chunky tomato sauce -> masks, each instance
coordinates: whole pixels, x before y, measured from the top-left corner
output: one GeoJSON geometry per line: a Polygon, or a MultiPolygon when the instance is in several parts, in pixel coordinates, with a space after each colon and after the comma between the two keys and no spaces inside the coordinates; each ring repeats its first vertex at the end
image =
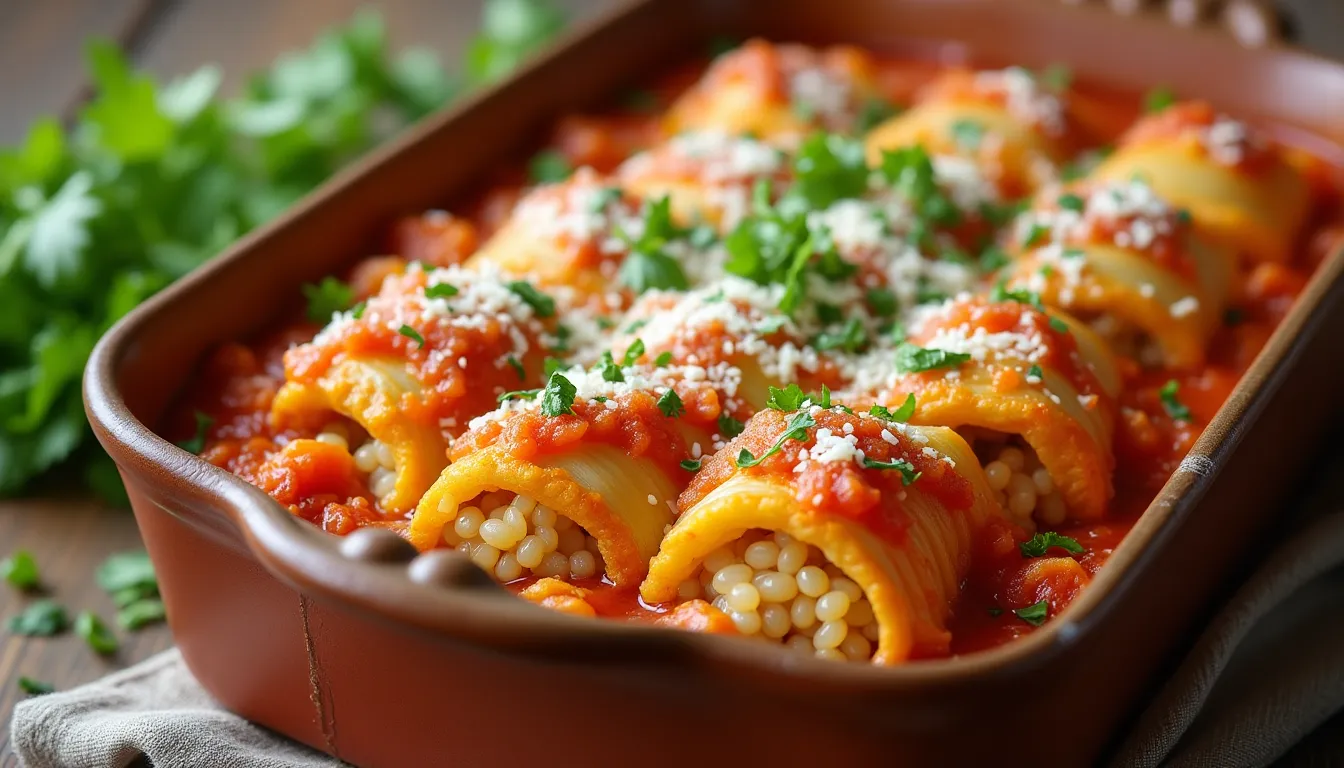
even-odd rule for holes
{"type": "MultiPolygon", "coordinates": [[[[1027,559],[1018,550],[1023,537],[1004,526],[992,526],[975,544],[971,569],[953,613],[951,653],[958,654],[999,645],[1035,629],[1012,612],[1045,600],[1053,617],[1084,589],[1180,462],[1289,309],[1317,263],[1344,242],[1344,222],[1338,192],[1340,169],[1322,159],[1307,163],[1316,200],[1313,220],[1292,264],[1264,263],[1248,268],[1233,291],[1234,299],[1202,370],[1184,373],[1143,369],[1132,361],[1120,360],[1123,385],[1115,439],[1115,496],[1105,520],[1058,530],[1084,546],[1080,555],[1053,549],[1046,556],[1027,559]],[[1174,377],[1191,419],[1176,421],[1165,406],[1161,389],[1174,377]]],[[[285,353],[296,342],[310,340],[319,328],[304,320],[290,317],[272,334],[249,343],[224,344],[206,361],[196,386],[165,431],[189,436],[195,410],[213,419],[203,457],[260,487],[297,515],[337,535],[368,525],[404,527],[404,519],[390,519],[380,509],[347,451],[311,439],[328,424],[293,422],[278,426],[267,415],[288,369],[293,377],[320,377],[331,360],[323,350],[285,353]]],[[[455,208],[463,217],[435,213],[405,218],[391,226],[386,253],[363,262],[347,277],[358,299],[372,296],[389,276],[401,274],[409,260],[442,266],[459,263],[498,228],[520,196],[526,179],[518,167],[501,170],[476,199],[455,208]]],[[[614,422],[605,408],[585,409],[555,420],[537,416],[474,431],[451,449],[457,457],[485,444],[507,444],[520,457],[557,449],[588,434],[671,468],[686,451],[686,434],[665,427],[651,398],[635,398],[620,408],[648,416],[614,422]]],[[[574,167],[589,166],[604,174],[656,139],[665,108],[702,70],[698,64],[674,72],[611,113],[568,116],[558,124],[548,143],[574,167]]],[[[406,361],[440,384],[426,406],[425,421],[460,416],[455,436],[465,431],[467,419],[494,406],[465,396],[468,391],[490,393],[489,383],[511,384],[511,371],[472,371],[459,377],[445,361],[499,341],[500,328],[449,338],[412,339],[395,333],[369,337],[351,329],[342,342],[406,361]],[[429,354],[445,344],[452,356],[429,354]]],[[[876,489],[841,469],[819,469],[800,478],[796,492],[850,517],[883,516],[882,536],[900,537],[899,515],[885,514],[901,487],[876,489]]],[[[587,592],[582,602],[601,615],[666,622],[690,628],[722,629],[722,616],[692,605],[675,609],[642,604],[633,590],[617,591],[596,578],[575,585],[587,592]]],[[[1085,85],[1073,87],[1074,119],[1101,146],[1115,141],[1140,114],[1139,98],[1085,85]]],[[[926,63],[882,60],[876,79],[892,103],[905,104],[941,70],[926,63]]],[[[970,491],[965,481],[938,460],[916,458],[921,492],[934,494],[952,510],[967,506],[970,491]]],[[[725,455],[707,460],[681,499],[683,509],[739,471],[725,455]]],[[[1203,107],[1173,109],[1139,137],[1161,137],[1213,118],[1203,107]]],[[[692,424],[710,433],[722,407],[713,396],[681,393],[692,424]]],[[[766,452],[784,423],[782,413],[776,430],[744,434],[741,445],[758,455],[766,452]]],[[[877,437],[873,425],[859,425],[860,437],[874,458],[888,457],[891,446],[877,437]]],[[[687,348],[712,358],[722,340],[712,333],[684,341],[687,348]]],[[[1019,323],[1023,309],[1015,304],[1017,315],[995,310],[978,319],[988,326],[1019,323]]],[[[794,460],[778,455],[749,471],[791,473],[794,460]]],[[[1071,370],[1080,392],[1098,389],[1089,371],[1071,370]]],[[[1262,163],[1262,148],[1251,145],[1243,155],[1247,169],[1262,163]]],[[[562,608],[575,598],[559,593],[539,600],[562,608]]],[[[736,77],[775,77],[772,71],[746,68],[736,77]]],[[[1042,327],[1062,350],[1072,340],[1042,327]]],[[[530,372],[541,368],[540,358],[518,361],[530,372]]],[[[525,578],[512,586],[522,592],[535,581],[525,578]]],[[[345,424],[352,445],[360,428],[345,424]]],[[[826,411],[817,420],[840,419],[826,411]]]]}

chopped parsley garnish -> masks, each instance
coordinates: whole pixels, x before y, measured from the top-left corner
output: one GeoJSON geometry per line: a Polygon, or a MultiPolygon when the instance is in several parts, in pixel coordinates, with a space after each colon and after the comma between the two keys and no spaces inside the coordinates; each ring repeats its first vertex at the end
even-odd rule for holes
{"type": "Polygon", "coordinates": [[[552,417],[574,413],[572,408],[577,392],[575,385],[561,373],[555,372],[549,378],[546,386],[541,393],[541,403],[540,410],[544,415],[552,417]]]}
{"type": "Polygon", "coordinates": [[[193,415],[195,422],[195,431],[192,437],[179,443],[178,446],[191,453],[198,454],[203,451],[209,431],[215,422],[213,417],[201,411],[195,411],[193,415]]]}
{"type": "Polygon", "coordinates": [[[595,322],[599,330],[604,330],[602,331],[610,330],[615,327],[615,321],[608,316],[603,315],[595,316],[595,322]]]}
{"type": "Polygon", "coordinates": [[[1072,84],[1074,77],[1073,71],[1068,66],[1060,64],[1052,64],[1035,76],[1037,82],[1048,90],[1057,93],[1067,90],[1072,84]]]}
{"type": "Polygon", "coordinates": [[[1085,202],[1081,196],[1073,193],[1067,193],[1060,196],[1057,201],[1060,208],[1076,212],[1082,212],[1085,208],[1085,202]]]}
{"type": "Polygon", "coordinates": [[[450,298],[459,294],[460,292],[458,288],[448,283],[439,283],[425,287],[425,296],[428,298],[450,298]]]}
{"type": "Polygon", "coordinates": [[[865,457],[862,462],[863,467],[869,469],[887,470],[892,469],[898,470],[902,476],[902,485],[909,486],[918,480],[922,473],[917,472],[911,463],[903,459],[896,459],[889,462],[885,462],[865,457]]]}
{"type": "Polygon", "coordinates": [[[976,121],[967,119],[959,119],[950,125],[950,132],[955,142],[963,149],[973,151],[979,149],[985,134],[985,126],[976,121]]]}
{"type": "Polygon", "coordinates": [[[1005,252],[997,246],[988,245],[981,253],[978,259],[980,270],[985,273],[990,273],[995,272],[1009,264],[1011,260],[1005,252]]]}
{"type": "Polygon", "coordinates": [[[12,555],[0,562],[0,576],[12,586],[21,590],[30,590],[39,585],[40,575],[36,562],[31,553],[23,549],[14,550],[12,555]]]}
{"type": "Polygon", "coordinates": [[[639,319],[628,324],[624,330],[624,333],[635,333],[644,327],[649,323],[649,319],[639,319]]]}
{"type": "Polygon", "coordinates": [[[866,298],[869,309],[876,316],[885,318],[894,316],[899,311],[899,302],[894,292],[887,288],[881,287],[867,289],[866,298]]]}
{"type": "Polygon", "coordinates": [[[417,343],[417,348],[422,349],[426,344],[424,337],[415,329],[409,325],[404,324],[398,329],[399,334],[411,339],[417,343]]]}
{"type": "Polygon", "coordinates": [[[754,467],[781,450],[784,443],[789,440],[805,440],[807,436],[807,430],[816,424],[815,419],[807,411],[799,411],[791,416],[784,431],[769,450],[758,457],[753,456],[748,449],[743,448],[736,458],[736,465],[741,468],[754,467]]]}
{"type": "Polygon", "coordinates": [[[139,614],[148,610],[162,612],[162,603],[153,566],[146,551],[115,553],[102,563],[95,574],[98,585],[109,594],[119,610],[118,621],[123,627],[132,628],[123,618],[122,613],[139,614]]]}
{"type": "Polygon", "coordinates": [[[791,383],[782,389],[771,386],[768,389],[769,395],[765,406],[778,411],[790,412],[798,410],[808,398],[798,384],[791,383]]]}
{"type": "Polygon", "coordinates": [[[1191,410],[1178,399],[1179,384],[1174,378],[1166,382],[1159,390],[1159,396],[1166,413],[1174,420],[1180,422],[1190,422],[1192,418],[1191,410]]]}
{"type": "Polygon", "coordinates": [[[899,107],[883,99],[877,98],[869,98],[861,107],[856,121],[855,132],[859,135],[865,134],[888,119],[899,113],[899,107]]]}
{"type": "Polygon", "coordinates": [[[831,392],[825,383],[823,383],[819,394],[808,397],[820,407],[824,409],[829,409],[832,407],[831,392]]]}
{"type": "Polygon", "coordinates": [[[681,461],[680,464],[681,468],[691,472],[698,472],[702,465],[702,459],[687,459],[681,461]]]}
{"type": "Polygon", "coordinates": [[[826,331],[819,334],[811,341],[812,346],[819,351],[838,349],[853,353],[858,352],[867,345],[867,334],[861,321],[857,318],[851,318],[839,331],[826,331]]]}
{"type": "Polygon", "coordinates": [[[67,628],[69,620],[65,608],[52,600],[40,600],[31,604],[22,612],[10,618],[6,626],[8,631],[16,635],[35,636],[51,636],[61,633],[67,628]]]}
{"type": "Polygon", "coordinates": [[[637,293],[642,293],[650,289],[665,289],[688,290],[689,283],[678,261],[666,253],[665,248],[669,242],[686,236],[687,232],[676,226],[672,220],[669,196],[665,195],[657,200],[646,201],[642,210],[643,230],[637,239],[631,239],[621,231],[616,233],[630,246],[630,252],[622,263],[617,276],[619,281],[637,293]]]}
{"type": "Polygon", "coordinates": [[[1039,364],[1033,364],[1028,370],[1026,375],[1028,379],[1034,379],[1038,381],[1043,380],[1043,370],[1039,364]]]}
{"type": "Polygon", "coordinates": [[[1044,556],[1050,548],[1055,547],[1063,549],[1072,554],[1080,554],[1084,552],[1083,546],[1075,539],[1052,532],[1037,532],[1028,541],[1022,542],[1019,546],[1023,558],[1035,558],[1044,556]]]}
{"type": "Polygon", "coordinates": [[[74,624],[75,633],[79,636],[97,653],[104,655],[113,653],[120,647],[117,639],[97,615],[89,611],[83,611],[76,618],[74,624]]]}
{"type": "Polygon", "coordinates": [[[798,196],[813,209],[822,209],[841,199],[859,197],[867,190],[869,173],[862,141],[838,134],[814,133],[805,139],[795,154],[793,164],[796,180],[789,194],[798,196]]]}
{"type": "Polygon", "coordinates": [[[622,363],[622,367],[629,367],[634,365],[640,357],[644,355],[646,350],[645,345],[642,339],[636,338],[633,342],[627,349],[624,354],[622,363]]]}
{"type": "Polygon", "coordinates": [[[571,175],[574,169],[568,159],[559,151],[552,149],[547,149],[539,152],[530,159],[528,167],[529,176],[534,183],[557,183],[565,180],[571,175]]]}
{"type": "Polygon", "coordinates": [[[916,397],[912,394],[907,394],[905,401],[894,411],[889,410],[886,406],[875,404],[869,409],[869,414],[886,420],[901,423],[907,423],[916,409],[916,397]]]}
{"type": "Polygon", "coordinates": [[[611,204],[621,199],[623,195],[623,191],[618,187],[604,187],[594,195],[590,205],[591,212],[595,213],[599,213],[603,211],[611,204]]]}
{"type": "Polygon", "coordinates": [[[325,323],[331,320],[333,314],[348,309],[353,302],[354,292],[352,288],[336,278],[328,276],[316,284],[305,284],[300,288],[307,301],[307,317],[315,323],[325,323]]]}
{"type": "Polygon", "coordinates": [[[33,696],[37,696],[52,693],[56,690],[54,685],[29,678],[25,676],[21,676],[18,681],[19,688],[26,694],[33,696]]]}
{"type": "Polygon", "coordinates": [[[498,396],[497,402],[502,403],[509,400],[516,399],[529,399],[534,398],[543,391],[540,389],[530,389],[526,390],[520,390],[505,392],[498,396]]]}
{"type": "Polygon", "coordinates": [[[1159,86],[1148,91],[1145,95],[1143,101],[1144,111],[1150,115],[1164,111],[1173,105],[1177,99],[1173,90],[1165,86],[1159,86]]]}
{"type": "Polygon", "coordinates": [[[1045,241],[1050,232],[1050,228],[1039,222],[1032,222],[1030,227],[1022,242],[1022,247],[1029,248],[1039,244],[1045,241]]]}
{"type": "Polygon", "coordinates": [[[514,356],[510,355],[505,362],[515,371],[520,381],[526,381],[526,374],[523,364],[514,356]]]}
{"type": "Polygon", "coordinates": [[[1034,627],[1039,627],[1044,623],[1048,616],[1048,604],[1047,600],[1043,599],[1040,601],[1024,608],[1012,610],[1013,614],[1028,624],[1034,627]]]}
{"type": "Polygon", "coordinates": [[[1006,281],[999,281],[992,290],[989,297],[991,302],[1002,302],[1011,301],[1028,305],[1039,310],[1043,308],[1039,294],[1026,289],[1010,289],[1006,287],[1006,281]]]}
{"type": "Polygon", "coordinates": [[[673,356],[670,351],[665,351],[656,356],[654,363],[655,367],[662,367],[667,366],[672,362],[673,356]]]}
{"type": "Polygon", "coordinates": [[[532,308],[539,318],[548,318],[554,316],[556,312],[554,300],[527,281],[518,280],[507,283],[507,288],[532,308]]]}
{"type": "Polygon", "coordinates": [[[907,199],[911,203],[919,217],[939,226],[955,226],[961,219],[961,212],[937,184],[934,170],[930,157],[924,149],[916,145],[892,151],[883,151],[880,172],[893,189],[907,199]]]}
{"type": "Polygon", "coordinates": [[[556,371],[560,370],[564,367],[564,363],[561,359],[547,355],[543,362],[543,377],[547,378],[556,371]]]}
{"type": "Polygon", "coordinates": [[[604,351],[600,359],[594,368],[600,371],[603,380],[609,382],[624,382],[625,378],[622,372],[621,366],[616,365],[610,351],[604,351]]]}
{"type": "Polygon", "coordinates": [[[898,373],[913,373],[945,368],[956,368],[971,358],[971,354],[954,352],[932,348],[924,348],[903,341],[896,349],[896,367],[898,373]]]}
{"type": "Polygon", "coordinates": [[[721,413],[717,420],[717,425],[720,436],[726,440],[731,439],[741,434],[745,428],[745,424],[729,415],[725,413],[721,413]]]}
{"type": "Polygon", "coordinates": [[[809,228],[805,206],[787,206],[783,202],[777,207],[770,205],[770,183],[762,179],[753,190],[753,214],[744,218],[723,241],[729,256],[723,268],[727,272],[763,285],[780,284],[786,288],[778,308],[787,313],[793,312],[802,302],[805,292],[804,275],[816,256],[822,256],[823,277],[843,271],[848,265],[836,253],[828,235],[809,228]]]}
{"type": "Polygon", "coordinates": [[[692,227],[686,235],[686,239],[693,248],[699,250],[705,250],[717,242],[718,236],[714,229],[706,225],[701,224],[692,227]]]}
{"type": "Polygon", "coordinates": [[[674,390],[670,389],[657,399],[657,406],[664,416],[671,418],[677,418],[683,415],[685,411],[683,402],[677,393],[674,390]]]}
{"type": "Polygon", "coordinates": [[[1063,320],[1055,316],[1049,318],[1048,324],[1049,328],[1059,333],[1069,334],[1069,327],[1063,320]]]}
{"type": "Polygon", "coordinates": [[[166,617],[166,610],[163,602],[160,598],[154,597],[135,601],[118,610],[116,618],[117,622],[124,630],[131,631],[137,630],[147,625],[163,621],[166,617]]]}

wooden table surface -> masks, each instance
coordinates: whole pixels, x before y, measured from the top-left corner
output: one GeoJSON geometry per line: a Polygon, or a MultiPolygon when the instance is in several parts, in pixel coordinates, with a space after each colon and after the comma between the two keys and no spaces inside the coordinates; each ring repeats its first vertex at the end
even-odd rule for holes
{"type": "MultiPolygon", "coordinates": [[[[32,118],[44,114],[70,115],[86,95],[87,82],[81,52],[84,41],[93,35],[119,41],[130,53],[134,62],[161,77],[180,75],[208,62],[218,63],[226,74],[226,89],[287,50],[307,44],[322,29],[345,20],[368,0],[52,0],[0,4],[0,147],[20,139],[32,118]]],[[[141,542],[130,511],[109,508],[86,500],[0,501],[0,557],[19,546],[34,553],[51,594],[73,610],[92,609],[109,620],[115,613],[111,601],[93,583],[94,568],[112,553],[138,548],[141,542]]],[[[172,646],[171,636],[162,624],[123,637],[121,651],[106,660],[95,655],[73,633],[54,639],[29,639],[0,635],[0,768],[19,765],[9,743],[8,722],[13,706],[21,696],[16,684],[19,675],[43,680],[63,689],[87,682],[172,646]]],[[[452,63],[478,24],[480,0],[382,0],[381,7],[394,48],[410,44],[431,46],[452,63]]],[[[577,17],[610,5],[614,0],[566,0],[562,3],[577,17]]],[[[0,621],[16,612],[25,601],[7,589],[0,589],[0,621]]],[[[1344,34],[1326,42],[1344,50],[1344,34]]]]}

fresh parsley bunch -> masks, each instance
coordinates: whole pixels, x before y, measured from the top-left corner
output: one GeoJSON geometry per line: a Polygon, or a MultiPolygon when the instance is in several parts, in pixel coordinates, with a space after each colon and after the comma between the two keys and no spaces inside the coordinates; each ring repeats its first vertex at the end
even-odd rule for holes
{"type": "Polygon", "coordinates": [[[563,26],[563,16],[545,0],[487,0],[482,34],[469,46],[464,81],[451,79],[432,52],[414,49],[390,59],[381,17],[367,12],[319,38],[309,49],[283,56],[270,70],[253,78],[240,98],[220,99],[221,72],[209,66],[164,86],[133,70],[116,47],[95,41],[86,51],[96,93],[69,128],[50,118],[35,122],[22,145],[0,151],[0,351],[0,496],[17,494],[57,467],[111,499],[125,498],[111,461],[91,441],[80,398],[80,376],[95,341],[121,316],[258,225],[268,221],[352,159],[465,88],[500,78],[563,26]]]}

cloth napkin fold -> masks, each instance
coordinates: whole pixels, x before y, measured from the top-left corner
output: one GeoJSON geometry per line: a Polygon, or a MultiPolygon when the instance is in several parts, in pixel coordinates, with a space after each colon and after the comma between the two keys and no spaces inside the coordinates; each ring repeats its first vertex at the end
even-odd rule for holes
{"type": "MultiPolygon", "coordinates": [[[[1301,740],[1333,716],[1344,713],[1344,511],[1308,519],[1278,546],[1215,618],[1117,750],[1112,766],[1266,766],[1290,752],[1294,765],[1344,765],[1344,739],[1301,740]]],[[[122,768],[147,759],[154,767],[215,766],[222,768],[330,768],[344,764],[222,710],[193,678],[176,650],[170,650],[128,669],[76,689],[29,699],[17,706],[12,723],[13,741],[28,768],[122,768]]]]}

